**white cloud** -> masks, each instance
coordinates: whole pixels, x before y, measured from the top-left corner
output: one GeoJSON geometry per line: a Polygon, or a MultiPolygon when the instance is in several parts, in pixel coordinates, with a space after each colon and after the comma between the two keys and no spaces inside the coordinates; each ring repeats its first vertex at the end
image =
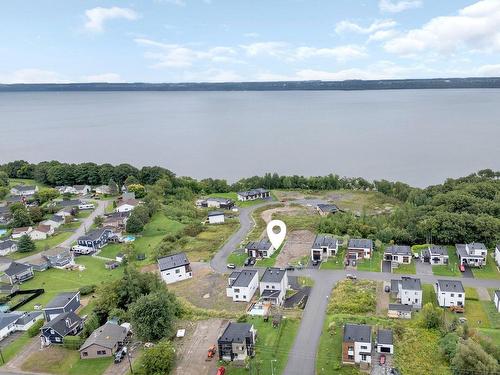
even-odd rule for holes
{"type": "Polygon", "coordinates": [[[495,76],[496,77],[500,77],[500,64],[491,64],[487,65],[484,65],[478,68],[477,71],[477,75],[482,76],[487,76],[491,77],[495,76]]]}
{"type": "Polygon", "coordinates": [[[392,29],[388,30],[381,30],[377,31],[371,35],[369,36],[368,40],[369,42],[373,41],[377,42],[378,41],[383,41],[394,37],[399,33],[395,30],[392,29]]]}
{"type": "Polygon", "coordinates": [[[104,23],[109,20],[116,19],[136,20],[138,18],[138,14],[133,10],[128,8],[113,7],[109,8],[97,7],[85,11],[86,20],[85,27],[88,31],[99,32],[103,31],[104,27],[104,23]]]}
{"type": "Polygon", "coordinates": [[[392,28],[398,24],[395,21],[390,19],[386,19],[382,20],[377,20],[367,27],[363,27],[353,22],[346,20],[341,21],[336,24],[335,31],[339,34],[347,32],[352,32],[362,34],[370,34],[375,32],[379,30],[392,28]]]}
{"type": "Polygon", "coordinates": [[[325,58],[333,58],[341,62],[354,59],[366,57],[367,55],[364,47],[355,45],[346,45],[330,48],[301,47],[296,48],[293,54],[294,58],[301,60],[302,59],[307,59],[316,57],[325,58]]]}
{"type": "Polygon", "coordinates": [[[405,0],[401,1],[383,0],[379,0],[379,4],[378,4],[380,11],[385,12],[394,13],[398,13],[410,9],[418,8],[422,6],[422,0],[405,0]]]}
{"type": "Polygon", "coordinates": [[[124,81],[119,74],[113,73],[104,73],[100,74],[90,75],[83,77],[83,81],[86,82],[92,82],[92,83],[96,82],[115,83],[119,83],[124,82],[124,81]]]}
{"type": "Polygon", "coordinates": [[[276,57],[283,56],[286,52],[286,48],[288,47],[288,43],[280,42],[271,41],[267,42],[261,42],[253,43],[246,45],[239,45],[245,51],[248,56],[252,56],[267,55],[276,57]]]}
{"type": "Polygon", "coordinates": [[[29,68],[27,69],[23,69],[17,70],[8,74],[0,74],[0,82],[6,84],[24,83],[28,84],[47,83],[68,83],[72,82],[55,72],[33,68],[29,68]]]}
{"type": "Polygon", "coordinates": [[[500,51],[500,0],[482,0],[460,10],[457,15],[436,17],[420,28],[411,30],[401,36],[387,41],[384,47],[387,52],[403,55],[411,55],[420,53],[425,51],[443,53],[452,53],[461,49],[467,49],[471,51],[480,51],[485,52],[500,51]]]}

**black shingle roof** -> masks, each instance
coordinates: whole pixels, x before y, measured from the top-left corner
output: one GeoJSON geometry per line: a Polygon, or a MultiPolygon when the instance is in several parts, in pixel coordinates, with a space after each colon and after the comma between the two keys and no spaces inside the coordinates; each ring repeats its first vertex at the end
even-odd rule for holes
{"type": "Polygon", "coordinates": [[[451,292],[463,293],[465,292],[462,284],[461,281],[445,280],[438,280],[437,283],[439,287],[440,291],[451,292]]]}
{"type": "Polygon", "coordinates": [[[77,315],[73,312],[67,312],[58,315],[43,326],[42,329],[50,328],[57,332],[63,337],[67,335],[81,323],[82,319],[77,315]],[[66,320],[68,320],[68,325],[66,320]]]}
{"type": "Polygon", "coordinates": [[[343,341],[346,342],[354,341],[355,342],[362,342],[371,343],[372,339],[371,338],[371,326],[367,325],[353,324],[345,324],[344,328],[344,332],[343,341]]]}
{"type": "Polygon", "coordinates": [[[368,239],[350,239],[348,243],[348,248],[357,248],[355,249],[364,248],[368,248],[372,249],[373,248],[373,244],[372,240],[368,239]]]}
{"type": "Polygon", "coordinates": [[[17,243],[9,239],[8,239],[4,241],[0,241],[0,250],[2,250],[7,249],[13,247],[11,246],[17,243]]]}
{"type": "Polygon", "coordinates": [[[286,272],[286,270],[282,270],[279,268],[267,268],[264,273],[261,279],[261,282],[276,283],[280,283],[284,276],[286,272]]]}
{"type": "Polygon", "coordinates": [[[388,310],[403,311],[412,311],[413,309],[414,308],[410,305],[398,304],[389,304],[388,309],[388,310]]]}
{"type": "Polygon", "coordinates": [[[224,332],[220,337],[219,340],[225,342],[232,342],[241,343],[245,342],[245,338],[251,336],[251,331],[252,325],[247,323],[236,323],[230,322],[226,328],[224,332]]]}
{"type": "Polygon", "coordinates": [[[31,267],[32,266],[23,263],[13,262],[9,265],[9,267],[3,272],[8,276],[13,276],[26,271],[30,269],[31,267]]]}
{"type": "Polygon", "coordinates": [[[404,255],[411,256],[412,254],[411,249],[409,246],[399,245],[391,245],[385,249],[385,253],[389,253],[393,255],[404,255]]]}
{"type": "Polygon", "coordinates": [[[258,272],[255,270],[241,270],[232,284],[233,287],[248,287],[250,283],[258,272]]]}
{"type": "Polygon", "coordinates": [[[83,241],[96,241],[101,238],[101,237],[106,231],[110,231],[110,229],[108,228],[100,228],[92,230],[85,235],[78,238],[78,240],[83,241]]]}
{"type": "Polygon", "coordinates": [[[384,329],[379,329],[377,335],[377,344],[393,345],[393,334],[392,330],[384,329]]]}
{"type": "Polygon", "coordinates": [[[161,271],[167,270],[187,265],[190,263],[185,253],[181,251],[181,253],[174,254],[163,257],[158,259],[158,262],[160,270],[161,271]]]}
{"type": "Polygon", "coordinates": [[[332,237],[333,236],[317,234],[315,238],[313,244],[313,249],[318,249],[322,247],[335,248],[337,245],[337,239],[332,237]]]}
{"type": "Polygon", "coordinates": [[[56,308],[62,308],[80,292],[77,291],[75,292],[67,292],[61,293],[59,294],[50,301],[45,307],[45,309],[56,308]]]}
{"type": "Polygon", "coordinates": [[[250,242],[246,245],[246,249],[251,250],[268,250],[271,246],[271,242],[267,239],[263,239],[259,241],[254,241],[250,242]]]}

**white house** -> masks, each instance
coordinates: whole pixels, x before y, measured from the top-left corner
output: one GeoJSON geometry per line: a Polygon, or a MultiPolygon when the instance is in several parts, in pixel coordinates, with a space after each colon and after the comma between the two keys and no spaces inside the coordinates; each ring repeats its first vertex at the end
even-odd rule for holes
{"type": "Polygon", "coordinates": [[[111,188],[107,185],[100,185],[102,186],[97,186],[95,189],[96,194],[107,195],[111,194],[111,188]]]}
{"type": "Polygon", "coordinates": [[[76,194],[81,195],[86,195],[90,193],[91,189],[92,188],[88,185],[74,185],[73,188],[76,194]]]}
{"type": "Polygon", "coordinates": [[[133,199],[129,199],[127,200],[123,200],[120,202],[118,204],[115,210],[115,212],[127,212],[131,211],[137,206],[139,202],[137,200],[133,199]]]}
{"type": "Polygon", "coordinates": [[[38,321],[44,319],[44,316],[42,311],[38,311],[26,312],[19,311],[20,315],[18,319],[17,319],[15,323],[15,327],[17,331],[26,331],[38,321]]]}
{"type": "Polygon", "coordinates": [[[10,191],[11,195],[20,196],[30,196],[35,194],[38,190],[38,186],[22,185],[17,185],[13,187],[12,187],[10,191]]]}
{"type": "Polygon", "coordinates": [[[481,267],[486,264],[487,256],[487,249],[483,243],[473,243],[466,244],[456,244],[456,253],[460,264],[465,265],[472,267],[481,267]]]}
{"type": "Polygon", "coordinates": [[[65,219],[63,216],[57,215],[52,215],[50,219],[45,220],[41,222],[41,224],[50,226],[51,227],[54,229],[56,229],[65,223],[65,219]]]}
{"type": "Polygon", "coordinates": [[[344,330],[342,348],[342,362],[345,364],[356,364],[365,363],[369,365],[371,364],[372,341],[372,326],[361,324],[344,324],[344,330]]]}
{"type": "Polygon", "coordinates": [[[279,268],[267,268],[264,273],[261,279],[259,284],[260,296],[260,301],[270,302],[275,305],[280,306],[283,302],[285,298],[287,287],[288,289],[288,278],[287,271],[279,268]]]}
{"type": "Polygon", "coordinates": [[[493,298],[493,301],[495,305],[497,311],[500,312],[500,290],[495,290],[493,298]]]}
{"type": "Polygon", "coordinates": [[[208,220],[209,224],[215,224],[224,223],[225,219],[224,213],[219,211],[212,211],[208,213],[208,220]]]}
{"type": "Polygon", "coordinates": [[[11,237],[14,239],[18,239],[22,237],[22,236],[26,234],[28,235],[32,232],[33,228],[30,226],[31,227],[26,227],[14,228],[12,232],[11,237]]]}
{"type": "Polygon", "coordinates": [[[370,259],[373,251],[373,244],[372,240],[368,239],[349,239],[348,244],[347,255],[349,259],[355,260],[360,259],[370,259]]]}
{"type": "Polygon", "coordinates": [[[393,245],[386,248],[384,252],[384,260],[394,262],[400,264],[410,264],[412,259],[412,255],[411,248],[408,246],[397,245],[393,245]]]}
{"type": "Polygon", "coordinates": [[[239,201],[249,201],[259,199],[265,199],[270,197],[270,191],[266,189],[262,188],[255,188],[257,189],[252,189],[247,191],[237,192],[237,197],[239,201]]]}
{"type": "Polygon", "coordinates": [[[461,282],[460,281],[444,280],[438,280],[436,284],[436,292],[439,306],[443,307],[458,306],[464,307],[465,303],[465,291],[461,282]]]}
{"type": "Polygon", "coordinates": [[[5,256],[16,251],[17,251],[18,247],[16,242],[9,239],[2,241],[0,241],[0,256],[5,256]]]}
{"type": "Polygon", "coordinates": [[[446,247],[433,245],[431,245],[421,250],[421,261],[429,263],[433,265],[447,265],[449,261],[449,256],[446,247]]]}
{"type": "Polygon", "coordinates": [[[55,189],[61,194],[76,194],[76,190],[72,186],[68,186],[62,185],[64,186],[56,186],[55,189]]]}
{"type": "Polygon", "coordinates": [[[378,353],[393,354],[394,354],[393,332],[389,329],[379,329],[377,333],[376,346],[376,350],[378,353]]]}
{"type": "Polygon", "coordinates": [[[495,250],[495,260],[498,267],[500,267],[500,244],[497,244],[495,250]]]}
{"type": "Polygon", "coordinates": [[[2,340],[13,332],[16,331],[16,322],[18,319],[20,315],[18,312],[14,312],[10,313],[0,313],[0,340],[2,340]]]}
{"type": "Polygon", "coordinates": [[[208,197],[210,198],[199,200],[196,204],[203,207],[211,208],[224,209],[232,209],[234,205],[234,203],[231,199],[215,197],[208,197]]]}
{"type": "Polygon", "coordinates": [[[406,319],[411,319],[413,307],[411,305],[397,304],[389,304],[388,307],[388,311],[387,316],[391,318],[406,319]]]}
{"type": "Polygon", "coordinates": [[[421,309],[423,300],[422,289],[420,279],[416,278],[404,277],[403,276],[401,280],[391,280],[391,293],[393,293],[401,304],[411,306],[417,309],[421,309]]]}
{"type": "Polygon", "coordinates": [[[54,228],[49,225],[46,225],[40,224],[29,233],[30,238],[33,240],[43,240],[54,233],[54,228]]]}
{"type": "Polygon", "coordinates": [[[325,261],[331,256],[336,256],[339,248],[337,239],[331,236],[318,234],[315,238],[311,250],[311,259],[314,261],[325,261]]]}
{"type": "Polygon", "coordinates": [[[249,257],[258,258],[267,258],[271,257],[275,250],[271,243],[268,239],[261,239],[263,240],[249,242],[245,247],[245,253],[247,253],[249,257]]]}
{"type": "Polygon", "coordinates": [[[158,262],[161,278],[168,284],[180,281],[187,279],[192,278],[192,270],[190,266],[190,263],[185,253],[179,253],[163,257],[158,259],[158,262]]]}
{"type": "Polygon", "coordinates": [[[238,301],[248,302],[252,299],[259,285],[258,275],[258,271],[254,270],[243,270],[241,271],[236,271],[232,272],[228,279],[228,286],[226,289],[227,296],[232,298],[234,302],[240,302],[238,301]]]}

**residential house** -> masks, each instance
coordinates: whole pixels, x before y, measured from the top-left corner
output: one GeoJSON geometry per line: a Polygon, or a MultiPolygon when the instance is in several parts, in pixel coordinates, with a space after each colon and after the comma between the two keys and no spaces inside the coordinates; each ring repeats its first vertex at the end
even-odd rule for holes
{"type": "Polygon", "coordinates": [[[22,263],[12,262],[9,266],[0,277],[0,281],[8,283],[11,285],[24,282],[34,277],[34,274],[32,266],[22,263]]]}
{"type": "Polygon", "coordinates": [[[74,187],[72,186],[68,186],[65,185],[61,186],[56,186],[55,188],[61,195],[68,194],[76,194],[76,191],[74,187]]]}
{"type": "Polygon", "coordinates": [[[66,208],[68,207],[75,208],[84,203],[79,199],[64,199],[62,200],[54,201],[54,203],[57,207],[66,208]]]}
{"type": "Polygon", "coordinates": [[[321,216],[326,216],[330,214],[334,214],[340,211],[338,207],[334,204],[318,204],[316,207],[316,209],[320,215],[321,216]]]}
{"type": "Polygon", "coordinates": [[[38,271],[41,272],[47,270],[50,266],[50,265],[47,259],[45,258],[40,254],[38,256],[30,257],[30,259],[28,262],[29,265],[32,266],[34,271],[38,271]]]}
{"type": "Polygon", "coordinates": [[[65,223],[65,219],[63,216],[57,215],[52,215],[49,219],[42,221],[41,224],[50,226],[51,227],[54,229],[56,229],[60,227],[61,225],[65,223]]]}
{"type": "Polygon", "coordinates": [[[345,364],[371,364],[372,340],[372,326],[361,324],[345,324],[344,329],[342,347],[342,362],[345,364]]]}
{"type": "Polygon", "coordinates": [[[60,293],[49,302],[43,309],[46,321],[50,321],[56,317],[63,313],[74,312],[80,307],[80,291],[74,292],[68,292],[60,293]]]}
{"type": "Polygon", "coordinates": [[[420,257],[423,262],[431,263],[433,265],[445,265],[449,263],[449,258],[447,248],[443,246],[429,245],[429,246],[421,250],[421,254],[420,257]]]}
{"type": "Polygon", "coordinates": [[[391,318],[410,319],[411,319],[412,315],[413,308],[411,305],[397,304],[390,304],[389,303],[387,316],[391,318]]]}
{"type": "Polygon", "coordinates": [[[73,216],[76,214],[76,210],[75,207],[68,206],[70,207],[65,207],[61,209],[56,212],[56,215],[65,218],[73,216]]]}
{"type": "Polygon", "coordinates": [[[111,188],[107,185],[100,185],[102,186],[97,186],[95,189],[96,194],[104,195],[108,195],[111,194],[111,188]]]}
{"type": "Polygon", "coordinates": [[[500,312],[500,290],[495,290],[494,294],[493,299],[494,304],[497,311],[498,312],[500,312]]]}
{"type": "Polygon", "coordinates": [[[271,257],[275,250],[270,241],[266,238],[259,241],[253,241],[248,243],[245,247],[245,251],[250,257],[257,258],[267,258],[271,257]]]}
{"type": "Polygon", "coordinates": [[[115,261],[120,262],[118,263],[122,263],[125,260],[126,256],[124,253],[120,252],[118,253],[117,253],[115,257],[115,261]]]}
{"type": "Polygon", "coordinates": [[[45,239],[54,233],[54,228],[49,225],[46,225],[40,224],[30,232],[29,235],[32,240],[43,240],[45,239]]]}
{"type": "Polygon", "coordinates": [[[313,244],[311,248],[311,259],[314,261],[325,261],[331,256],[336,256],[338,251],[339,246],[337,239],[329,235],[318,234],[315,238],[313,244]]]}
{"type": "Polygon", "coordinates": [[[11,221],[12,217],[9,207],[5,206],[1,206],[0,209],[0,225],[6,225],[11,221]]]}
{"type": "Polygon", "coordinates": [[[139,203],[139,201],[135,199],[129,199],[127,200],[123,200],[118,203],[116,208],[115,211],[116,212],[128,212],[133,210],[139,203]]]}
{"type": "Polygon", "coordinates": [[[158,262],[161,278],[168,284],[180,281],[187,279],[192,278],[192,270],[190,266],[190,263],[185,253],[181,252],[176,254],[166,256],[158,259],[158,262]]]}
{"type": "Polygon", "coordinates": [[[73,252],[68,248],[60,247],[56,247],[43,252],[42,252],[41,256],[48,261],[50,267],[55,268],[61,269],[74,264],[74,257],[73,252]]]}
{"type": "Polygon", "coordinates": [[[107,322],[102,326],[93,331],[80,348],[79,350],[81,359],[92,359],[113,356],[118,349],[123,345],[127,336],[127,329],[115,323],[107,322]]]}
{"type": "Polygon", "coordinates": [[[74,185],[73,188],[76,194],[81,195],[86,195],[90,193],[91,191],[91,187],[88,185],[74,185]]]}
{"type": "Polygon", "coordinates": [[[465,291],[463,286],[460,281],[445,280],[438,280],[436,284],[436,292],[439,306],[443,307],[458,306],[464,307],[465,303],[465,291]]]}
{"type": "Polygon", "coordinates": [[[30,225],[29,227],[24,227],[14,228],[12,231],[11,237],[14,239],[18,239],[22,237],[24,235],[30,235],[33,229],[30,225]]]}
{"type": "Polygon", "coordinates": [[[277,306],[281,306],[284,300],[286,295],[286,291],[288,287],[288,276],[287,271],[282,269],[278,268],[271,267],[266,269],[261,279],[259,284],[260,296],[261,301],[266,301],[271,303],[277,306]]]}
{"type": "Polygon", "coordinates": [[[222,334],[218,339],[218,343],[219,359],[226,361],[243,361],[249,357],[253,357],[255,353],[255,347],[256,331],[252,324],[244,323],[238,323],[230,322],[222,334]]]}
{"type": "Polygon", "coordinates": [[[105,246],[115,235],[112,229],[107,227],[102,227],[104,228],[100,228],[92,230],[85,235],[78,238],[77,243],[78,245],[97,250],[105,246]]]}
{"type": "Polygon", "coordinates": [[[19,319],[20,315],[18,312],[13,312],[9,313],[0,313],[0,340],[2,340],[6,337],[8,336],[15,331],[16,331],[16,321],[19,319]]]}
{"type": "Polygon", "coordinates": [[[500,267],[500,244],[497,244],[495,250],[495,261],[498,267],[500,267]]]}
{"type": "Polygon", "coordinates": [[[34,195],[38,190],[38,186],[26,185],[17,185],[13,187],[12,187],[10,191],[11,195],[18,196],[22,196],[26,197],[34,195]]]}
{"type": "Polygon", "coordinates": [[[44,319],[44,316],[42,311],[37,311],[27,312],[19,311],[20,316],[19,317],[15,323],[16,329],[18,331],[26,331],[38,321],[44,319]]]}
{"type": "Polygon", "coordinates": [[[397,299],[401,304],[411,306],[416,309],[421,309],[423,299],[421,283],[420,279],[416,278],[408,277],[403,277],[399,280],[391,280],[391,292],[397,299]]]}
{"type": "Polygon", "coordinates": [[[76,336],[83,328],[83,320],[72,311],[59,314],[45,324],[41,329],[41,342],[42,346],[47,346],[51,344],[62,344],[65,337],[68,336],[76,336]]]}
{"type": "Polygon", "coordinates": [[[373,251],[373,244],[372,240],[368,239],[350,239],[348,242],[347,257],[352,260],[365,259],[369,259],[373,251]]]}
{"type": "Polygon", "coordinates": [[[226,288],[227,296],[232,298],[235,303],[240,301],[247,302],[251,301],[259,285],[258,275],[258,271],[254,270],[243,270],[241,271],[236,271],[232,272],[228,279],[228,287],[226,288]]]}
{"type": "Polygon", "coordinates": [[[116,212],[108,214],[105,214],[104,218],[103,225],[104,226],[110,227],[119,232],[125,229],[129,217],[131,213],[130,211],[128,212],[116,212]]]}
{"type": "Polygon", "coordinates": [[[376,351],[379,353],[390,354],[394,354],[393,331],[389,329],[379,329],[377,332],[376,347],[376,351]]]}
{"type": "Polygon", "coordinates": [[[465,266],[474,267],[481,267],[486,265],[487,257],[487,250],[486,246],[482,243],[477,243],[473,242],[468,244],[456,244],[456,253],[460,264],[465,266]]]}
{"type": "Polygon", "coordinates": [[[266,189],[262,188],[256,188],[258,189],[253,189],[246,191],[238,192],[237,195],[237,199],[240,201],[249,201],[259,199],[266,199],[270,197],[270,191],[266,189]]]}
{"type": "Polygon", "coordinates": [[[410,246],[395,245],[391,245],[386,248],[384,252],[384,260],[393,262],[399,264],[410,264],[412,260],[412,252],[410,246]]]}
{"type": "Polygon", "coordinates": [[[6,239],[8,240],[4,240],[0,241],[0,256],[5,256],[18,250],[17,244],[16,242],[11,240],[12,239],[6,239]]]}
{"type": "Polygon", "coordinates": [[[229,210],[233,208],[234,207],[234,203],[231,199],[215,197],[208,197],[210,198],[198,200],[197,203],[198,206],[210,208],[225,209],[229,210]]]}
{"type": "Polygon", "coordinates": [[[219,211],[212,211],[208,213],[208,220],[209,224],[215,224],[224,223],[225,219],[224,213],[219,211]]]}

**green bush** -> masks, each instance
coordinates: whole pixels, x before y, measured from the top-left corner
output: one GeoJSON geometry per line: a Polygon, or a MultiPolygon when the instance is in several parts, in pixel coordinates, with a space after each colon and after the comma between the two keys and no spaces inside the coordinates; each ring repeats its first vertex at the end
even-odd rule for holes
{"type": "Polygon", "coordinates": [[[376,304],[376,282],[372,281],[364,280],[350,281],[352,280],[346,280],[339,282],[333,291],[333,298],[331,298],[328,310],[332,313],[342,313],[355,314],[375,312],[376,304]]]}
{"type": "Polygon", "coordinates": [[[27,333],[29,337],[33,337],[37,336],[40,332],[41,327],[44,325],[44,319],[40,319],[31,326],[27,331],[27,333]]]}
{"type": "Polygon", "coordinates": [[[63,340],[63,347],[67,349],[73,350],[77,350],[81,347],[85,340],[82,337],[78,336],[65,336],[63,340]]]}
{"type": "Polygon", "coordinates": [[[79,291],[82,297],[83,296],[88,295],[94,293],[96,289],[96,286],[94,285],[86,285],[79,288],[79,291]]]}

